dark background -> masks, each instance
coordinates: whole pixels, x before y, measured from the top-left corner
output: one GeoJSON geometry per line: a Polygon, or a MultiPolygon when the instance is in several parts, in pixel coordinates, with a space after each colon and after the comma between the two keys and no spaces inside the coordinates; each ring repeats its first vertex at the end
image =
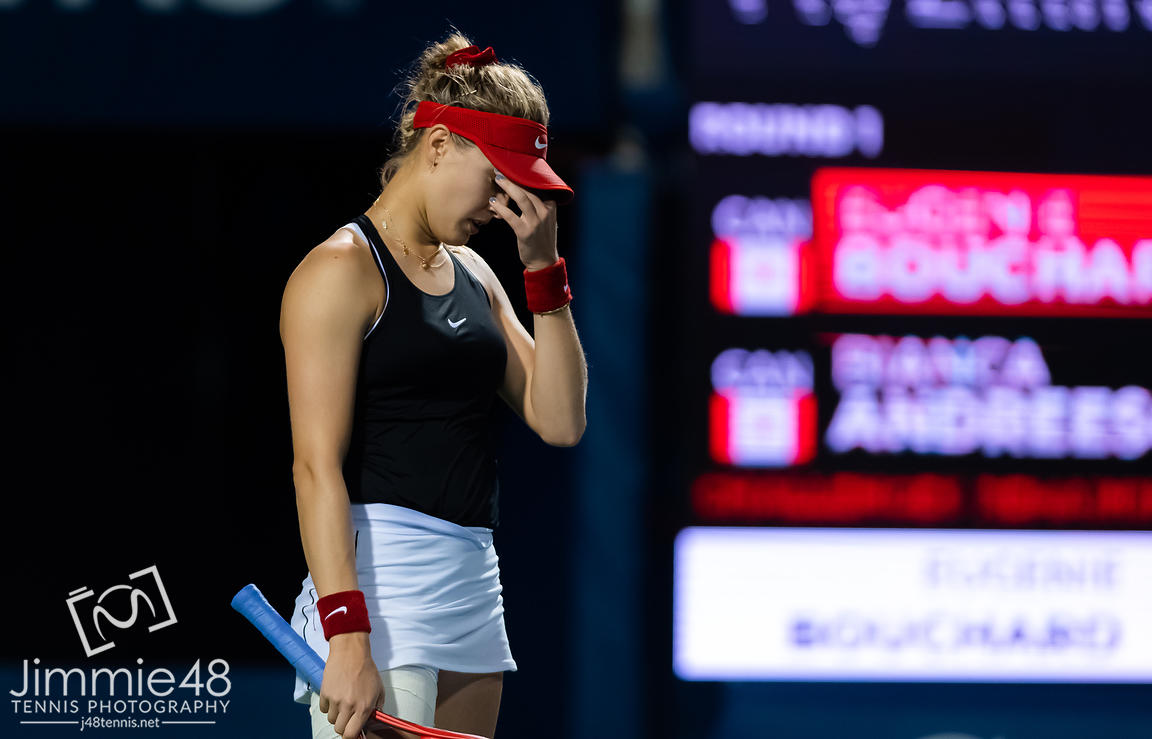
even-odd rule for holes
{"type": "MultiPolygon", "coordinates": [[[[11,461],[21,469],[9,490],[10,560],[15,590],[52,604],[45,616],[25,625],[19,646],[10,642],[4,657],[74,663],[83,656],[63,598],[85,584],[98,592],[151,563],[159,567],[180,624],[120,641],[144,658],[258,660],[280,667],[279,658],[246,622],[226,607],[239,587],[254,581],[283,615],[288,613],[307,569],[298,537],[282,350],[278,335],[279,301],[287,277],[306,252],[373,202],[380,138],[362,134],[331,138],[299,134],[74,132],[65,135],[26,132],[12,180],[43,199],[21,203],[28,235],[11,243],[16,263],[7,270],[17,342],[10,357],[11,421],[19,440],[11,461]]],[[[568,518],[570,451],[545,444],[502,406],[502,519],[497,534],[509,630],[520,672],[508,674],[502,725],[539,716],[540,676],[564,674],[564,653],[556,645],[564,629],[566,551],[555,536],[568,518]],[[532,676],[518,689],[519,674],[532,676]]],[[[513,236],[492,229],[471,241],[507,285],[516,286],[520,271],[513,236]]],[[[270,694],[266,703],[291,711],[291,670],[284,666],[279,677],[287,697],[270,694]]],[[[526,315],[522,291],[514,300],[526,315]]]]}
{"type": "MultiPolygon", "coordinates": [[[[307,711],[291,701],[292,672],[227,604],[239,587],[254,581],[285,615],[307,570],[298,538],[278,313],[283,285],[303,254],[372,204],[389,147],[403,68],[453,24],[501,58],[520,61],[543,85],[551,106],[552,165],[578,192],[560,218],[560,253],[573,264],[598,265],[574,286],[576,324],[590,347],[590,400],[616,391],[647,399],[634,461],[648,471],[647,482],[617,504],[642,513],[628,531],[637,549],[625,563],[642,578],[629,607],[574,574],[590,532],[617,522],[581,514],[589,452],[612,418],[594,418],[576,450],[547,447],[505,408],[502,413],[500,557],[508,633],[520,671],[505,674],[500,736],[608,736],[619,719],[641,736],[916,737],[952,729],[989,737],[1133,736],[1151,724],[1147,686],[828,685],[682,682],[671,674],[671,540],[691,520],[687,485],[703,467],[706,366],[721,346],[822,330],[1011,332],[1010,322],[939,321],[930,317],[786,321],[715,316],[707,302],[705,262],[709,208],[724,193],[803,198],[812,169],[822,163],[1017,171],[1151,174],[1152,37],[1134,13],[1125,33],[910,29],[893,6],[883,37],[871,50],[851,43],[839,26],[799,27],[788,2],[769,2],[771,23],[747,27],[731,21],[728,2],[654,3],[655,78],[641,84],[620,77],[621,46],[636,42],[636,14],[615,3],[402,6],[349,0],[283,0],[260,12],[225,14],[220,2],[27,2],[0,7],[0,197],[4,214],[7,413],[9,434],[4,536],[10,585],[3,684],[15,690],[25,658],[68,667],[88,664],[63,601],[81,585],[100,591],[141,568],[158,565],[180,623],[152,634],[126,633],[109,662],[135,657],[182,672],[195,660],[228,659],[235,685],[233,714],[211,729],[181,728],[180,736],[307,735],[307,711]],[[694,158],[687,145],[687,107],[694,100],[875,105],[885,117],[885,147],[879,159],[694,158]],[[651,203],[647,212],[590,212],[592,174],[619,166],[622,142],[639,151],[651,203]],[[637,347],[583,319],[596,310],[613,311],[607,270],[647,286],[648,333],[637,347]],[[643,223],[648,245],[641,269],[590,251],[628,218],[643,223]],[[637,647],[626,655],[613,640],[586,639],[588,614],[619,627],[618,638],[637,647]],[[632,379],[608,386],[614,350],[645,360],[632,379]],[[587,680],[576,661],[602,666],[587,680]],[[636,691],[621,698],[614,679],[636,691]]],[[[1132,382],[1152,382],[1144,323],[1044,320],[1019,328],[1132,349],[1132,382]]],[[[469,243],[492,264],[528,327],[513,236],[496,221],[469,243]]],[[[2,735],[49,736],[53,729],[19,726],[8,716],[2,735]]]]}
{"type": "MultiPolygon", "coordinates": [[[[212,12],[209,3],[178,3],[158,14],[134,2],[99,2],[74,10],[48,2],[0,9],[0,156],[5,223],[8,420],[13,431],[4,520],[8,570],[22,602],[47,604],[33,615],[13,609],[3,655],[6,688],[18,691],[23,660],[39,658],[45,668],[123,664],[137,657],[182,675],[195,660],[228,659],[235,687],[230,715],[214,727],[170,727],[183,735],[307,735],[307,709],[291,701],[292,670],[228,604],[237,589],[253,581],[285,616],[307,571],[299,540],[279,320],[280,297],[290,272],[310,249],[368,207],[379,192],[377,171],[389,154],[402,77],[426,44],[457,28],[533,73],[549,93],[556,171],[575,184],[580,160],[597,156],[609,143],[599,124],[612,108],[613,21],[609,3],[531,8],[535,24],[569,30],[586,40],[582,60],[554,53],[550,36],[527,34],[504,13],[459,3],[428,12],[381,3],[325,3],[301,1],[246,16],[212,12]],[[179,623],[153,633],[120,633],[116,649],[87,660],[64,602],[69,592],[86,585],[97,592],[154,563],[164,580],[179,623]]],[[[569,707],[558,694],[566,670],[564,645],[571,450],[549,447],[502,407],[502,522],[497,534],[510,638],[520,671],[506,676],[501,733],[521,736],[531,722],[561,723],[569,707]]],[[[512,230],[497,221],[470,242],[492,265],[530,328],[512,230]]],[[[578,261],[572,217],[561,217],[561,254],[578,261]]],[[[0,734],[42,736],[61,729],[17,725],[10,713],[0,734]]]]}

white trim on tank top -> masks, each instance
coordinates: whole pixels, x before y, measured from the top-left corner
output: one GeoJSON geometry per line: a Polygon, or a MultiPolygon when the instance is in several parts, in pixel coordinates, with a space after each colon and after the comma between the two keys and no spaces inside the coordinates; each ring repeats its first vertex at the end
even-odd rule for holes
{"type": "Polygon", "coordinates": [[[344,227],[353,229],[358,233],[363,241],[367,243],[376,261],[385,280],[386,292],[385,304],[381,311],[380,315],[374,322],[362,339],[366,340],[381,320],[387,308],[391,293],[390,285],[385,268],[379,254],[374,245],[361,228],[357,222],[350,222],[344,227]]]}

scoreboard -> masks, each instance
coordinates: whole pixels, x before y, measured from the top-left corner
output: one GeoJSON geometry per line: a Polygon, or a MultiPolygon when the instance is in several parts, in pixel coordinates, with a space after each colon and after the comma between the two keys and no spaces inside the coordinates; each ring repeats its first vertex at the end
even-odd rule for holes
{"type": "Polygon", "coordinates": [[[1139,70],[1152,69],[1152,6],[1141,2],[743,1],[693,4],[688,142],[694,162],[686,235],[679,247],[683,370],[667,381],[685,406],[675,465],[682,508],[673,546],[672,671],[682,681],[1081,683],[1152,683],[1152,283],[1152,156],[1142,148],[1152,87],[1139,70]]]}

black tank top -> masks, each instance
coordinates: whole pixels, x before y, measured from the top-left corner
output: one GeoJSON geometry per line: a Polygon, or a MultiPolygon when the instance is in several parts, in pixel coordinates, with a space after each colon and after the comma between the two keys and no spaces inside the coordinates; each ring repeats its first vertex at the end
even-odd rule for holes
{"type": "Polygon", "coordinates": [[[499,526],[499,493],[493,411],[506,366],[506,345],[494,320],[487,292],[477,278],[447,249],[455,274],[452,291],[439,297],[420,291],[401,270],[369,218],[362,214],[352,221],[363,231],[386,286],[385,308],[364,339],[359,366],[352,432],[343,470],[351,503],[386,503],[407,507],[464,526],[499,526]]]}

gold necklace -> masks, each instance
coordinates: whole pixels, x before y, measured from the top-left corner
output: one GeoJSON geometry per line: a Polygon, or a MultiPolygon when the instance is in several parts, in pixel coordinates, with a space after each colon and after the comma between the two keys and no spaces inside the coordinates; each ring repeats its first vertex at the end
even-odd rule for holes
{"type": "MultiPolygon", "coordinates": [[[[429,270],[433,267],[437,267],[445,262],[442,260],[437,264],[431,264],[418,254],[415,254],[416,258],[420,260],[422,269],[429,270]]],[[[394,233],[393,238],[401,245],[404,255],[409,257],[410,251],[404,240],[394,233]]],[[[382,208],[387,219],[381,221],[382,230],[388,230],[388,221],[392,220],[390,212],[387,208],[382,208]]],[[[438,253],[440,249],[438,246],[438,253]]]]}

